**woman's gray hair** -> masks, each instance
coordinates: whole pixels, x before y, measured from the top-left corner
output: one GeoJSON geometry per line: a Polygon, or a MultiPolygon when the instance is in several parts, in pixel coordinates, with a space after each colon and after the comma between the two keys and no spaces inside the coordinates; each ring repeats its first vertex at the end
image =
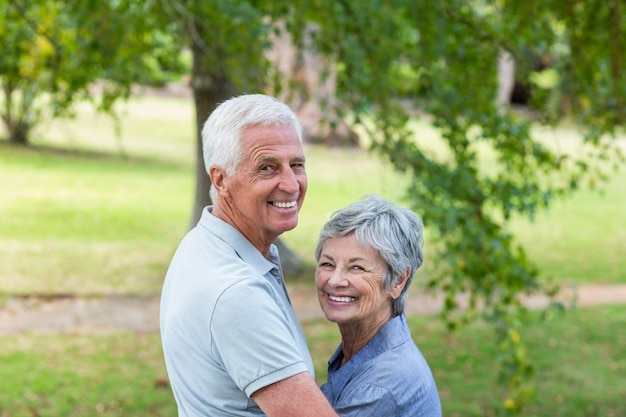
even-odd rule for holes
{"type": "MultiPolygon", "coordinates": [[[[203,157],[207,174],[211,166],[216,165],[221,167],[230,175],[234,174],[239,164],[246,155],[241,148],[240,139],[246,128],[253,126],[293,126],[301,143],[302,143],[302,127],[300,122],[289,106],[273,97],[261,94],[245,94],[230,99],[222,103],[210,114],[202,129],[203,157]]],[[[213,201],[216,196],[216,192],[212,186],[210,194],[213,201]]]]}
{"type": "Polygon", "coordinates": [[[335,212],[321,230],[315,254],[317,260],[319,261],[322,249],[327,239],[341,237],[354,232],[358,243],[362,246],[376,249],[388,266],[387,271],[383,279],[383,288],[387,293],[398,282],[406,271],[410,268],[409,277],[399,297],[393,300],[392,304],[394,316],[401,315],[404,311],[408,295],[407,291],[415,273],[423,262],[423,224],[420,216],[408,209],[397,206],[376,195],[367,195],[362,199],[335,212]]]}

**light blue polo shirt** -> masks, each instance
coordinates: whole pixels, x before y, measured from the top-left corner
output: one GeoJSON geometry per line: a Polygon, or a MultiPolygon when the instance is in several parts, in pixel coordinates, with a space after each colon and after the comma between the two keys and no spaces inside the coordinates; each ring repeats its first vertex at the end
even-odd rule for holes
{"type": "Polygon", "coordinates": [[[163,348],[168,375],[181,417],[200,416],[254,416],[263,415],[262,411],[250,397],[258,389],[297,374],[308,371],[313,377],[314,369],[303,332],[287,295],[276,247],[271,246],[269,261],[235,228],[212,215],[210,206],[204,210],[198,225],[185,236],[174,255],[165,279],[161,299],[160,323],[163,348]]]}
{"type": "Polygon", "coordinates": [[[425,359],[413,341],[404,314],[393,318],[383,326],[369,342],[346,363],[340,367],[343,356],[341,344],[329,361],[328,382],[321,387],[324,394],[341,417],[379,417],[383,416],[404,417],[442,417],[442,411],[437,388],[431,371],[425,359]]]}

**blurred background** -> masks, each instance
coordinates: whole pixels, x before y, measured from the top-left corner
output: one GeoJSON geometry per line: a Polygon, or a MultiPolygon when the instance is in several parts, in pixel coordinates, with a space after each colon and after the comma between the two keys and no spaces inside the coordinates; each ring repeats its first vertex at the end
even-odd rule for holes
{"type": "Polygon", "coordinates": [[[318,383],[325,381],[327,360],[339,341],[337,329],[315,313],[313,252],[320,227],[333,212],[366,194],[377,193],[422,215],[426,228],[426,262],[413,281],[410,323],[414,339],[432,366],[446,416],[626,416],[624,376],[626,367],[626,229],[623,218],[626,201],[624,161],[626,6],[620,0],[555,2],[501,1],[245,1],[46,1],[0,0],[0,85],[0,409],[0,416],[169,416],[177,414],[163,362],[158,329],[158,300],[165,271],[177,244],[208,203],[209,184],[200,155],[199,129],[217,103],[242,92],[261,92],[279,97],[293,108],[304,125],[309,189],[298,227],[280,237],[279,245],[287,279],[316,363],[318,383]]]}

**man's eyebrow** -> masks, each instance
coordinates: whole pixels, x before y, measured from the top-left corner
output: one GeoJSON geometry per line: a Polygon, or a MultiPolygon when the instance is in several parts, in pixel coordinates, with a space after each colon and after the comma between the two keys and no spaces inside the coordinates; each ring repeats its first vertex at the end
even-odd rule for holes
{"type": "Polygon", "coordinates": [[[275,157],[270,155],[263,155],[257,160],[257,164],[263,165],[264,164],[271,163],[275,163],[279,159],[275,157]]]}
{"type": "MultiPolygon", "coordinates": [[[[279,161],[279,158],[269,155],[264,155],[259,158],[256,162],[259,164],[275,163],[279,161]]],[[[305,161],[305,157],[303,156],[298,156],[291,159],[290,158],[290,163],[304,163],[305,161]]]]}

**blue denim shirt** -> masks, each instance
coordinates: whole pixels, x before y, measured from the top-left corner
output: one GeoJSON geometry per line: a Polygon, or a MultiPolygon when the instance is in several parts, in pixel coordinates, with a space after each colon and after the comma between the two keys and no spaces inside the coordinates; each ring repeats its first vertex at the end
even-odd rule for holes
{"type": "Polygon", "coordinates": [[[442,413],[440,400],[434,378],[425,359],[413,341],[404,314],[387,322],[369,342],[366,346],[362,349],[345,364],[340,367],[343,356],[341,344],[329,361],[328,382],[320,388],[341,417],[384,417],[388,416],[401,417],[441,417],[442,413]]]}

